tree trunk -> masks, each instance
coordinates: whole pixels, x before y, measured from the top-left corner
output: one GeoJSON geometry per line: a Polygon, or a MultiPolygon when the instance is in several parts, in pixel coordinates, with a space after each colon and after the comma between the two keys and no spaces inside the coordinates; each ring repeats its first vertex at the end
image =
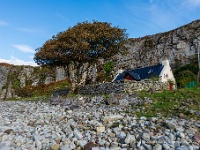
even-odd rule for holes
{"type": "Polygon", "coordinates": [[[72,62],[69,66],[68,73],[69,71],[69,78],[71,82],[71,88],[70,93],[74,93],[76,89],[76,79],[77,81],[76,77],[77,79],[76,74],[77,71],[76,66],[74,62],[72,62]]]}
{"type": "Polygon", "coordinates": [[[78,88],[85,85],[86,83],[87,82],[92,83],[90,82],[94,83],[96,82],[97,74],[96,64],[92,65],[91,65],[88,63],[81,63],[73,62],[67,67],[68,69],[68,75],[69,79],[71,82],[71,89],[70,93],[74,93],[77,89],[78,88]]]}
{"type": "Polygon", "coordinates": [[[70,93],[74,93],[77,89],[79,87],[85,85],[88,74],[89,63],[87,63],[81,64],[76,62],[72,62],[69,67],[69,75],[71,82],[71,89],[70,93]]]}

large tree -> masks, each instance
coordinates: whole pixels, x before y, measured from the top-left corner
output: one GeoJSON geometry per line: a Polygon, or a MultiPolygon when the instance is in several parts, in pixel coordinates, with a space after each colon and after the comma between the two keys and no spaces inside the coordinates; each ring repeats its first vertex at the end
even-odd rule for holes
{"type": "Polygon", "coordinates": [[[125,33],[125,29],[121,29],[118,27],[112,27],[110,23],[104,22],[93,21],[92,23],[88,22],[79,23],[73,27],[66,30],[66,31],[58,33],[58,34],[52,37],[52,39],[48,40],[44,43],[42,47],[36,49],[36,53],[34,58],[35,62],[39,65],[62,66],[68,66],[72,64],[76,70],[76,78],[72,80],[73,88],[77,86],[75,86],[78,82],[78,74],[80,74],[80,69],[83,63],[89,63],[97,61],[98,58],[102,58],[106,59],[111,57],[113,55],[118,53],[123,46],[125,41],[127,40],[127,34],[125,33]]]}

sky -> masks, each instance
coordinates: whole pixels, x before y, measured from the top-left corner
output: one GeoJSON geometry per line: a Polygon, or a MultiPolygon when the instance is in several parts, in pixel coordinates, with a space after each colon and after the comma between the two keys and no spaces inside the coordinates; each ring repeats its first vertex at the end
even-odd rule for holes
{"type": "Polygon", "coordinates": [[[112,23],[112,26],[117,26],[123,29],[126,29],[126,32],[130,38],[137,38],[162,32],[165,32],[182,26],[200,18],[200,0],[0,0],[0,62],[3,62],[18,65],[30,65],[35,66],[36,64],[33,59],[36,49],[40,47],[48,40],[58,33],[64,31],[80,22],[88,21],[92,22],[93,20],[112,23]]]}

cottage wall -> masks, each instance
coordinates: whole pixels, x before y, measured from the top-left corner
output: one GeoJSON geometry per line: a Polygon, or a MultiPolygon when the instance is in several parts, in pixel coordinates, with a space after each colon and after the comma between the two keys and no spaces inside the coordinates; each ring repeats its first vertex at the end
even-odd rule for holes
{"type": "MultiPolygon", "coordinates": [[[[175,78],[173,74],[172,70],[169,64],[169,61],[168,60],[164,60],[162,63],[162,64],[164,67],[159,76],[160,76],[160,81],[163,82],[168,82],[170,80],[174,82],[175,83],[176,83],[175,78]]],[[[174,83],[173,89],[176,89],[176,87],[174,83]]]]}

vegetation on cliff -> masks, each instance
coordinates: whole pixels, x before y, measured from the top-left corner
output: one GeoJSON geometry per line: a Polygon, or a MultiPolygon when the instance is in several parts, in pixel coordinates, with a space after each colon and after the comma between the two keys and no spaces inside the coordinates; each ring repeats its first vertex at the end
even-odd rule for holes
{"type": "Polygon", "coordinates": [[[70,87],[70,82],[69,84],[68,80],[63,80],[56,82],[52,82],[48,84],[42,84],[35,86],[29,85],[19,89],[17,91],[18,96],[22,98],[28,98],[32,97],[34,98],[39,97],[37,98],[43,97],[45,101],[46,100],[50,97],[55,90],[59,90],[66,89],[70,87]]]}

